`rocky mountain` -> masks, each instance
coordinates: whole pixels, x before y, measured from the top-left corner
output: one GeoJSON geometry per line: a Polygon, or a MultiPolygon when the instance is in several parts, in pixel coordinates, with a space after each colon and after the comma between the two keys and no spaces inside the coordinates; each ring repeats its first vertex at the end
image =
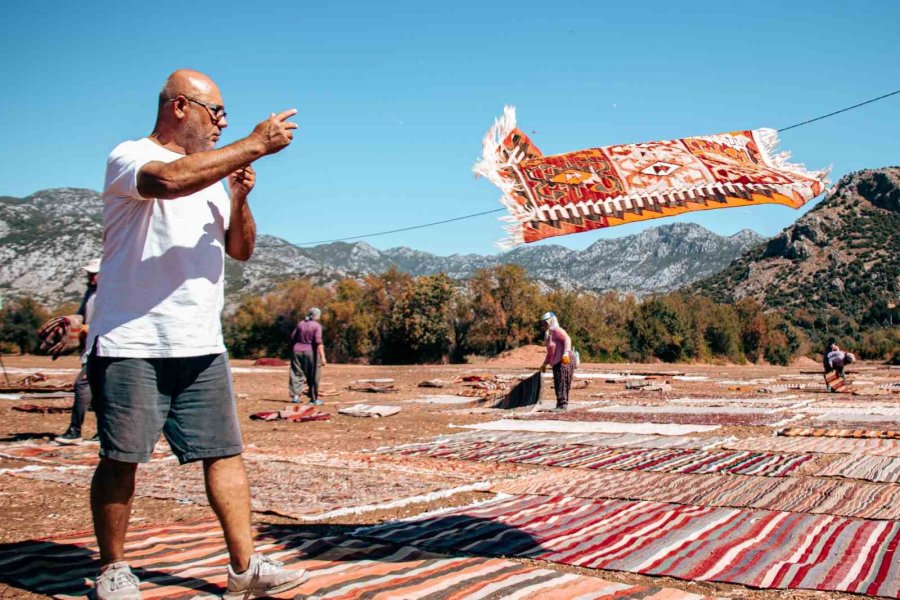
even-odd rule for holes
{"type": "MultiPolygon", "coordinates": [[[[519,264],[547,287],[604,291],[614,290],[638,295],[671,291],[718,272],[763,238],[748,229],[729,237],[721,237],[697,225],[678,223],[649,229],[623,238],[599,241],[581,252],[559,246],[521,247],[497,256],[467,255],[440,256],[404,247],[381,251],[364,242],[327,244],[303,249],[275,236],[259,235],[254,257],[246,263],[226,262],[226,293],[231,303],[244,294],[258,294],[271,290],[279,281],[306,276],[324,284],[348,276],[356,277],[383,272],[392,267],[416,276],[443,272],[454,278],[465,279],[479,269],[505,263],[519,264]]],[[[0,293],[9,296],[28,294],[51,306],[80,298],[83,277],[79,267],[101,252],[102,220],[100,195],[91,190],[62,188],[42,191],[23,199],[0,196],[0,293]]]]}
{"type": "Polygon", "coordinates": [[[766,243],[757,246],[720,273],[698,283],[695,288],[720,301],[752,297],[768,307],[788,312],[799,325],[831,334],[849,332],[861,325],[880,325],[900,301],[900,166],[860,171],[845,176],[819,205],[766,243]]]}

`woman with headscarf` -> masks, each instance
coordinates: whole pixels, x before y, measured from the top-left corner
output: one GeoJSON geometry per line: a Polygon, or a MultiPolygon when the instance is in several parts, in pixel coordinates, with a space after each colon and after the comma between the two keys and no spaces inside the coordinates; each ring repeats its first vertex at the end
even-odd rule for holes
{"type": "Polygon", "coordinates": [[[567,410],[569,395],[574,373],[574,365],[571,338],[564,329],[560,327],[557,317],[554,312],[547,312],[541,318],[541,323],[544,328],[547,352],[545,359],[541,367],[541,372],[545,372],[548,366],[552,367],[554,386],[557,401],[556,410],[567,410]]]}
{"type": "MultiPolygon", "coordinates": [[[[319,322],[321,309],[314,307],[309,309],[304,320],[299,322],[292,333],[291,340],[293,348],[292,375],[294,374],[294,364],[298,365],[307,383],[310,403],[316,405],[324,404],[318,397],[318,391],[321,368],[327,364],[322,339],[322,328],[319,322]]],[[[293,383],[296,379],[292,378],[292,391],[295,395],[293,400],[298,403],[299,399],[293,383]]]]}

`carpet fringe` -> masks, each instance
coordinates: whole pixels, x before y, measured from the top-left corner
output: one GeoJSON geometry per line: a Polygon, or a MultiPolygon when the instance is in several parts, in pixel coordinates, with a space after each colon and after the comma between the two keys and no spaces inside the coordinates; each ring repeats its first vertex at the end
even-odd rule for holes
{"type": "Polygon", "coordinates": [[[496,243],[497,247],[506,250],[525,243],[521,225],[539,218],[537,211],[523,207],[515,200],[512,194],[514,187],[511,181],[498,175],[500,170],[520,163],[523,157],[518,155],[511,156],[507,161],[502,161],[497,150],[504,140],[516,127],[515,106],[505,105],[503,115],[497,118],[484,137],[482,143],[482,156],[473,167],[476,177],[483,177],[502,190],[500,201],[509,213],[499,218],[510,237],[496,243]]]}
{"type": "Polygon", "coordinates": [[[827,178],[832,168],[831,166],[819,171],[807,169],[803,163],[790,163],[791,153],[788,151],[779,151],[780,143],[777,130],[769,128],[762,128],[754,131],[754,135],[759,145],[760,149],[767,164],[776,169],[789,171],[799,176],[822,181],[828,184],[827,178]]]}

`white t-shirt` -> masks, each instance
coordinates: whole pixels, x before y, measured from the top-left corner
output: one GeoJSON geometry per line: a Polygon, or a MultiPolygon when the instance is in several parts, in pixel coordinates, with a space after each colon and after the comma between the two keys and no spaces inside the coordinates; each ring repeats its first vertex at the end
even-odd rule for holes
{"type": "Polygon", "coordinates": [[[191,195],[170,200],[143,198],[137,190],[137,175],[142,167],[151,161],[172,162],[184,156],[164,148],[147,138],[119,144],[109,155],[103,194],[104,246],[103,259],[87,347],[89,352],[96,345],[98,356],[156,358],[198,356],[225,352],[220,321],[224,300],[224,259],[225,233],[230,223],[231,203],[223,183],[219,182],[191,195]]]}

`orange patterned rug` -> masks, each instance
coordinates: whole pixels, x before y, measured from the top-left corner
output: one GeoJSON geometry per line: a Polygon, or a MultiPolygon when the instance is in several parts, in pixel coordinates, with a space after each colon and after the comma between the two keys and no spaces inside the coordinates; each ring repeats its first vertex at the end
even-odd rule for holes
{"type": "Polygon", "coordinates": [[[474,166],[475,173],[488,179],[503,190],[502,202],[509,210],[510,238],[501,244],[507,246],[638,221],[676,215],[693,211],[748,206],[763,203],[782,204],[796,209],[823,192],[828,183],[826,171],[808,171],[801,165],[788,163],[789,154],[777,152],[777,131],[770,129],[748,130],[664,141],[608,146],[549,156],[545,156],[516,125],[515,108],[505,107],[504,116],[495,122],[483,141],[483,158],[474,166]]]}

